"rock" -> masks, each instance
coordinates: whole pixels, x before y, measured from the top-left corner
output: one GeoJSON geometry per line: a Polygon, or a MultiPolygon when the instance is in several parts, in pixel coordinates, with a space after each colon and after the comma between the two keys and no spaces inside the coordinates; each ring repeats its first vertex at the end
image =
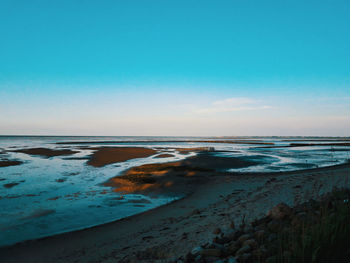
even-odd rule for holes
{"type": "Polygon", "coordinates": [[[220,237],[216,237],[213,239],[213,243],[214,242],[218,244],[224,244],[230,242],[231,240],[224,236],[220,237]]]}
{"type": "Polygon", "coordinates": [[[204,263],[205,262],[202,256],[201,255],[197,255],[195,258],[195,262],[200,263],[204,263]]]}
{"type": "Polygon", "coordinates": [[[232,241],[232,243],[231,241],[227,247],[227,250],[229,254],[233,255],[237,252],[240,247],[238,243],[239,242],[232,241]]]}
{"type": "Polygon", "coordinates": [[[216,243],[217,242],[210,242],[208,246],[208,248],[211,248],[220,249],[220,250],[224,249],[224,245],[216,243]]]}
{"type": "Polygon", "coordinates": [[[208,249],[204,249],[199,253],[203,256],[209,256],[216,257],[220,257],[222,253],[220,249],[214,248],[206,248],[208,249]]]}
{"type": "Polygon", "coordinates": [[[231,240],[236,240],[245,233],[240,230],[235,230],[233,235],[233,239],[231,240]]]}
{"type": "Polygon", "coordinates": [[[203,260],[205,263],[213,263],[218,260],[218,257],[209,256],[205,256],[203,260]]]}
{"type": "Polygon", "coordinates": [[[186,262],[193,262],[195,260],[195,256],[191,253],[187,253],[186,258],[186,262]]]}
{"type": "Polygon", "coordinates": [[[228,243],[236,238],[236,232],[238,232],[231,229],[229,230],[224,232],[222,238],[222,239],[226,241],[225,243],[228,243]]]}
{"type": "Polygon", "coordinates": [[[286,218],[290,216],[292,212],[292,210],[288,205],[284,203],[280,203],[274,207],[268,212],[268,216],[273,219],[277,220],[281,220],[286,218]]]}
{"type": "Polygon", "coordinates": [[[220,228],[216,228],[213,232],[213,234],[217,235],[221,233],[221,229],[220,228]]]}
{"type": "Polygon", "coordinates": [[[202,212],[198,209],[194,209],[191,213],[191,215],[197,215],[201,213],[202,212]]]}
{"type": "Polygon", "coordinates": [[[249,233],[253,231],[253,228],[249,225],[245,225],[241,227],[241,230],[245,233],[249,233]]]}
{"type": "Polygon", "coordinates": [[[203,248],[199,246],[200,247],[196,247],[192,249],[191,253],[192,255],[196,255],[200,254],[200,253],[203,249],[203,248]]]}
{"type": "Polygon", "coordinates": [[[248,245],[241,247],[236,253],[236,254],[234,255],[239,256],[250,251],[251,251],[251,247],[248,245]]]}
{"type": "Polygon", "coordinates": [[[245,243],[243,242],[247,240],[250,239],[251,235],[249,234],[245,234],[241,235],[238,239],[238,242],[242,244],[245,243]]]}
{"type": "Polygon", "coordinates": [[[242,246],[244,246],[242,247],[248,246],[252,248],[256,248],[258,247],[258,243],[253,239],[248,239],[250,240],[246,240],[243,244],[242,246]]]}

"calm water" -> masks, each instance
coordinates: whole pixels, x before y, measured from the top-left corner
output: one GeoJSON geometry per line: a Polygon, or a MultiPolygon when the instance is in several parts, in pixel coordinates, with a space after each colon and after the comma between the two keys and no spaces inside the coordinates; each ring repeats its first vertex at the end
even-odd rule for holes
{"type": "Polygon", "coordinates": [[[184,155],[173,150],[174,157],[160,159],[153,156],[128,161],[99,168],[92,167],[86,164],[87,159],[68,159],[72,157],[86,157],[91,154],[93,150],[82,150],[80,146],[139,146],[153,148],[172,148],[215,147],[215,155],[230,157],[253,158],[260,156],[269,157],[267,163],[261,164],[239,169],[227,169],[232,172],[251,172],[284,171],[326,166],[342,163],[350,158],[350,147],[313,146],[292,148],[259,148],[264,145],[245,144],[244,140],[251,141],[270,142],[281,147],[293,142],[297,142],[301,139],[316,140],[309,143],[330,143],[324,138],[298,138],[264,137],[215,138],[193,137],[22,137],[0,136],[0,159],[12,159],[24,161],[20,166],[0,167],[0,246],[7,245],[26,240],[83,228],[108,222],[138,213],[170,202],[181,197],[165,196],[160,196],[153,198],[146,196],[133,194],[121,196],[102,184],[109,179],[119,174],[130,167],[148,163],[158,163],[184,159],[195,154],[184,155]],[[10,150],[37,147],[79,150],[75,155],[47,158],[12,152],[10,150]],[[187,140],[235,140],[244,141],[240,144],[188,142],[175,142],[187,140]],[[11,188],[4,186],[10,183],[19,183],[11,188]],[[73,142],[76,144],[56,144],[59,142],[73,142]],[[124,142],[126,143],[113,143],[113,141],[124,142]]]}

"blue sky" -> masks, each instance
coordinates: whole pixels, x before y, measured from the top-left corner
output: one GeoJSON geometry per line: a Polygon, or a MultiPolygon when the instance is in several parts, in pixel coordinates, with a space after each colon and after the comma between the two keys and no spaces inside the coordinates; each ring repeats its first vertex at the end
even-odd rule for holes
{"type": "Polygon", "coordinates": [[[0,134],[122,135],[350,135],[350,1],[143,1],[31,1],[1,0],[0,8],[0,134]]]}

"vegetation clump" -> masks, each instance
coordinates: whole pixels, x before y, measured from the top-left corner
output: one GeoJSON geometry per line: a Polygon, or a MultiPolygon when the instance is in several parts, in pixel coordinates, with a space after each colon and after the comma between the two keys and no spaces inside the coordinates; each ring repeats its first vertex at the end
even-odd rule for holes
{"type": "Polygon", "coordinates": [[[253,222],[249,225],[245,223],[244,219],[239,227],[235,228],[233,223],[231,229],[216,231],[216,235],[212,241],[201,246],[195,248],[185,256],[178,259],[177,262],[219,262],[258,263],[325,263],[334,262],[341,263],[350,262],[350,189],[334,189],[332,192],[321,197],[319,202],[312,199],[305,203],[290,207],[286,204],[282,203],[272,208],[266,216],[253,222]]]}

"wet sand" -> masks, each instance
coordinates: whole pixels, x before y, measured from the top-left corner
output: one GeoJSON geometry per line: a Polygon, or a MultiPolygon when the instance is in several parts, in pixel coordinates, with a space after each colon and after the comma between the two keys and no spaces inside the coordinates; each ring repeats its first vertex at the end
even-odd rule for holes
{"type": "Polygon", "coordinates": [[[122,220],[83,230],[58,235],[34,241],[29,241],[9,247],[0,248],[0,262],[8,263],[13,262],[104,262],[167,262],[185,254],[194,247],[213,239],[213,232],[218,226],[222,229],[231,227],[232,220],[238,225],[244,216],[247,223],[266,214],[272,207],[281,202],[291,205],[305,201],[313,198],[317,199],[322,193],[329,192],[335,186],[350,186],[350,164],[345,164],[332,167],[291,172],[243,175],[234,175],[213,173],[208,181],[193,188],[193,192],[180,200],[169,204],[122,220]]]}
{"type": "Polygon", "coordinates": [[[71,155],[79,152],[67,149],[58,149],[40,148],[27,148],[29,149],[24,149],[12,150],[12,152],[24,153],[30,155],[36,155],[48,158],[58,156],[67,155],[71,155]]]}
{"type": "Polygon", "coordinates": [[[231,168],[241,168],[259,164],[263,162],[262,160],[251,161],[241,157],[221,157],[213,155],[212,152],[200,152],[197,155],[178,162],[174,162],[158,164],[147,164],[131,168],[119,176],[117,176],[109,180],[105,185],[113,187],[115,192],[144,194],[149,195],[157,195],[161,194],[166,195],[183,195],[186,188],[186,193],[193,191],[193,187],[201,184],[207,181],[215,174],[215,176],[226,174],[224,170],[231,168]]]}
{"type": "Polygon", "coordinates": [[[151,156],[157,153],[157,151],[152,149],[140,147],[102,147],[98,148],[89,148],[92,149],[96,149],[96,151],[91,155],[89,160],[86,164],[96,167],[101,167],[109,164],[127,161],[128,160],[138,158],[143,158],[151,156]]]}

